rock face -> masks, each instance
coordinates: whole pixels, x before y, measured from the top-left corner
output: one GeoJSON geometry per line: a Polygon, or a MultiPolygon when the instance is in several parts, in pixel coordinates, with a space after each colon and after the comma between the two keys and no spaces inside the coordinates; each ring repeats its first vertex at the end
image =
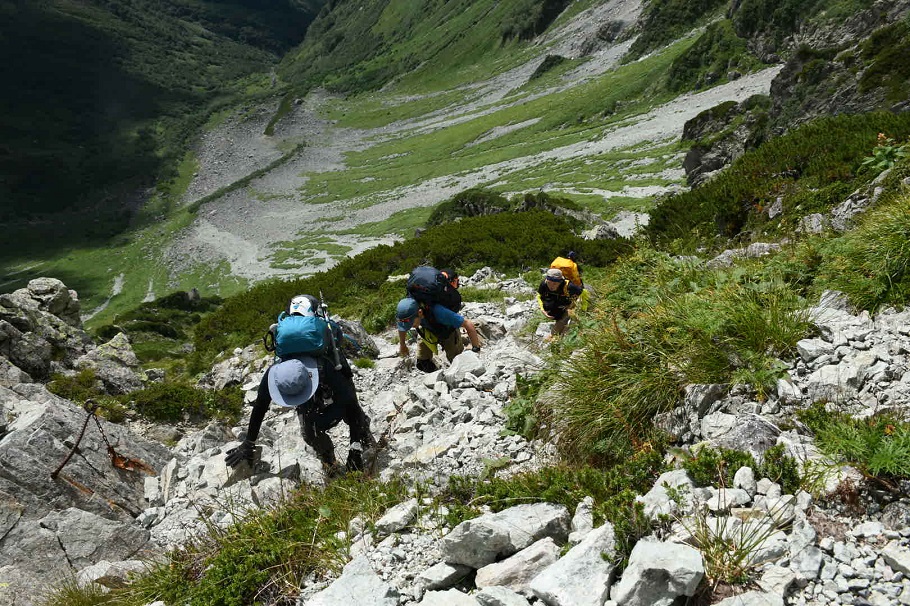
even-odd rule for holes
{"type": "MultiPolygon", "coordinates": [[[[778,32],[756,33],[749,38],[750,49],[768,63],[779,62],[778,52],[786,48],[788,59],[772,84],[769,99],[749,99],[741,104],[723,104],[709,110],[686,123],[683,138],[697,142],[686,155],[684,166],[689,184],[696,186],[749,150],[755,148],[771,134],[781,134],[800,124],[824,115],[857,114],[878,110],[897,112],[910,110],[907,99],[890,99],[886,83],[866,77],[866,72],[876,59],[876,53],[866,41],[877,32],[887,39],[886,31],[910,14],[910,1],[899,0],[892,2],[876,2],[844,19],[818,20],[803,24],[798,31],[782,39],[778,32]]],[[[730,14],[735,22],[742,3],[733,3],[730,14]]]]}
{"type": "Polygon", "coordinates": [[[97,424],[88,419],[86,409],[52,394],[41,384],[33,381],[47,379],[51,373],[72,373],[83,367],[92,367],[111,393],[124,393],[142,387],[136,358],[123,334],[96,348],[81,326],[78,297],[58,280],[42,278],[31,281],[26,288],[0,296],[0,511],[0,566],[5,584],[0,584],[0,604],[25,604],[23,595],[32,595],[50,581],[103,560],[121,561],[144,555],[151,535],[133,521],[146,507],[144,481],[171,457],[164,446],[135,436],[124,427],[99,420],[97,424]],[[131,471],[113,466],[108,445],[146,470],[131,471]],[[84,426],[84,432],[76,453],[55,477],[51,475],[73,449],[84,426]]]}

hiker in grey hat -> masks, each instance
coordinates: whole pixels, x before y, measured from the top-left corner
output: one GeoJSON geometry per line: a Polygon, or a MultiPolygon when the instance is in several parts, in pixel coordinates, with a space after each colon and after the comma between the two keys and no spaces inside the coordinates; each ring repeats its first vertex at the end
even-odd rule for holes
{"type": "Polygon", "coordinates": [[[549,268],[546,272],[545,277],[539,286],[537,293],[537,301],[542,311],[547,318],[555,321],[551,330],[551,337],[561,335],[566,332],[569,319],[569,311],[574,305],[576,300],[582,293],[583,288],[568,281],[559,268],[549,268]]]}
{"type": "Polygon", "coordinates": [[[376,445],[370,430],[370,421],[358,403],[351,367],[339,347],[343,334],[338,324],[324,317],[317,299],[309,295],[298,295],[289,302],[288,313],[279,316],[279,322],[271,326],[266,339],[266,348],[277,353],[278,359],[266,372],[261,381],[245,437],[240,445],[227,451],[226,464],[233,468],[243,460],[253,462],[256,441],[265,415],[271,402],[296,409],[304,441],[314,449],[328,476],[339,475],[344,472],[336,460],[334,444],[327,432],[342,420],[349,426],[350,444],[346,467],[350,471],[363,471],[363,451],[376,445]]]}

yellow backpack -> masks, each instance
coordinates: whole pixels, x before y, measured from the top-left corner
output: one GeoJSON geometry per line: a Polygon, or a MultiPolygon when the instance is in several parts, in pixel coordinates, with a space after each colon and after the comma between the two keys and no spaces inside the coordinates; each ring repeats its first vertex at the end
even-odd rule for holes
{"type": "Polygon", "coordinates": [[[560,256],[553,260],[553,261],[549,267],[558,269],[562,272],[564,277],[571,282],[581,287],[582,283],[577,264],[573,261],[567,258],[560,256]]]}

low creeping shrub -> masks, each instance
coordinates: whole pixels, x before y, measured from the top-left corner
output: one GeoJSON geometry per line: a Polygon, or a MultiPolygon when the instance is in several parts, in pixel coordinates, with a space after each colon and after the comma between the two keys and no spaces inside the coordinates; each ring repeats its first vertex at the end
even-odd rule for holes
{"type": "Polygon", "coordinates": [[[750,453],[727,449],[701,448],[692,458],[685,461],[683,467],[697,486],[711,486],[732,487],[735,473],[742,467],[750,467],[758,478],[767,478],[779,484],[784,493],[793,494],[802,488],[802,480],[797,463],[792,457],[787,456],[783,445],[777,445],[767,450],[763,455],[761,462],[756,462],[750,453]]]}
{"type": "Polygon", "coordinates": [[[815,444],[825,453],[860,470],[865,475],[893,488],[897,480],[910,478],[910,425],[905,418],[891,412],[879,414],[865,419],[857,419],[828,405],[818,403],[808,409],[799,412],[798,417],[815,435],[815,444]]]}

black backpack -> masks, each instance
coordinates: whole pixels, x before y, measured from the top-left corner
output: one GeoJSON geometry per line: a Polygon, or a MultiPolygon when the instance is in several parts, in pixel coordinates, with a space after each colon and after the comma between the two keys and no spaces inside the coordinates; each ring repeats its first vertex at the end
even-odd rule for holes
{"type": "Polygon", "coordinates": [[[407,295],[411,297],[426,307],[430,307],[434,304],[440,304],[455,312],[461,311],[462,299],[458,290],[451,286],[443,273],[433,267],[427,266],[419,266],[412,271],[407,281],[406,287],[407,295]]]}

